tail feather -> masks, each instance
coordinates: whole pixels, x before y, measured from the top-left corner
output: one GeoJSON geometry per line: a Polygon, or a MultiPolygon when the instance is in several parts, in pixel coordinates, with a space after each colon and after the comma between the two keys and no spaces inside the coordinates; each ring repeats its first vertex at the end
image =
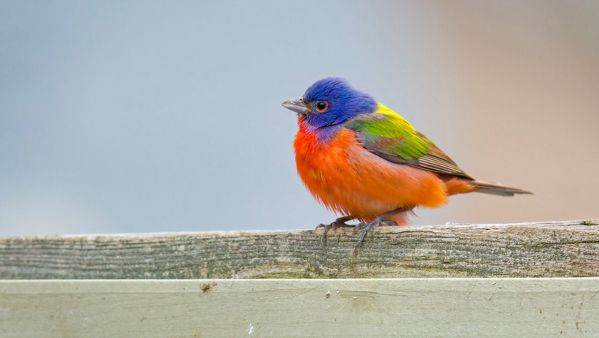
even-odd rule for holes
{"type": "Polygon", "coordinates": [[[490,194],[502,196],[513,196],[517,194],[533,194],[532,192],[516,188],[505,186],[498,184],[490,183],[479,181],[468,182],[473,186],[475,192],[485,193],[490,194]]]}

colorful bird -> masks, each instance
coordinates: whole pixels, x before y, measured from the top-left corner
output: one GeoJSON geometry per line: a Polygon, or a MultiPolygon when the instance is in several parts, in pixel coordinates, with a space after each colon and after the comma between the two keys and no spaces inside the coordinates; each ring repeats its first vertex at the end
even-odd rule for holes
{"type": "Polygon", "coordinates": [[[313,83],[300,99],[283,101],[283,106],[297,113],[298,131],[295,137],[294,146],[297,170],[303,182],[314,197],[327,208],[342,216],[330,224],[324,226],[323,241],[329,229],[340,227],[355,227],[345,222],[356,219],[362,222],[359,243],[363,242],[368,232],[378,225],[400,225],[408,223],[406,215],[416,207],[438,207],[445,203],[449,195],[477,192],[506,196],[531,193],[524,190],[476,180],[459,168],[455,162],[423,134],[419,132],[399,114],[375,100],[369,95],[353,88],[341,78],[326,78],[313,83]]]}

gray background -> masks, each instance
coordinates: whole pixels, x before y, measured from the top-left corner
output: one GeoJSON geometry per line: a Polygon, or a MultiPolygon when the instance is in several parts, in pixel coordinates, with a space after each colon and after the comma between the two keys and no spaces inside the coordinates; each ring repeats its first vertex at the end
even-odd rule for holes
{"type": "Polygon", "coordinates": [[[475,194],[455,197],[442,209],[418,211],[414,224],[454,222],[500,222],[598,217],[599,157],[599,1],[362,1],[224,1],[211,3],[175,1],[0,1],[0,234],[88,233],[250,229],[305,228],[333,219],[333,215],[313,201],[296,176],[291,143],[296,127],[294,114],[280,107],[280,101],[300,95],[314,80],[331,75],[343,77],[402,114],[450,154],[467,172],[482,179],[497,181],[536,191],[536,195],[509,199],[475,194]]]}

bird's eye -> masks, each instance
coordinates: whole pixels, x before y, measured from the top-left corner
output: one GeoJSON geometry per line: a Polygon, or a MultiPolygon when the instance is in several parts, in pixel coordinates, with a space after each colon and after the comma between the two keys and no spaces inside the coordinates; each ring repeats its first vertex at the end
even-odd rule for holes
{"type": "Polygon", "coordinates": [[[318,101],[315,103],[315,107],[317,111],[317,112],[321,113],[326,111],[328,108],[328,102],[326,101],[318,101]]]}

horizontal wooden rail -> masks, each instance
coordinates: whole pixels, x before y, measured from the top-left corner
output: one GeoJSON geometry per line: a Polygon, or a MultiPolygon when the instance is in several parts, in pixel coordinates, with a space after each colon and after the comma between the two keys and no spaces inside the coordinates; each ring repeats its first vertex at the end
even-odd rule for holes
{"type": "Polygon", "coordinates": [[[272,280],[194,280],[66,281],[0,281],[0,337],[509,337],[591,337],[599,334],[599,278],[513,279],[409,279],[272,280]]]}
{"type": "Polygon", "coordinates": [[[0,237],[0,279],[176,279],[211,278],[357,278],[380,277],[528,277],[599,276],[599,224],[595,220],[577,221],[516,224],[458,225],[414,227],[388,227],[375,230],[358,254],[354,254],[357,235],[351,232],[331,234],[326,247],[322,245],[319,233],[309,230],[287,231],[180,233],[29,237],[0,237]]]}

